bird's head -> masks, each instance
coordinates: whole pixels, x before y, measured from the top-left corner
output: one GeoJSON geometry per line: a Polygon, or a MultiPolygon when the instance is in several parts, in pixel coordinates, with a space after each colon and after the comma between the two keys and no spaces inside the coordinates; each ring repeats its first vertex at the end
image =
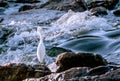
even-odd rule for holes
{"type": "Polygon", "coordinates": [[[41,27],[37,27],[37,33],[40,34],[42,33],[39,33],[43,30],[42,29],[41,27]]]}
{"type": "Polygon", "coordinates": [[[40,40],[44,40],[45,38],[44,39],[43,29],[45,28],[41,27],[37,27],[37,33],[40,37],[40,40]]]}

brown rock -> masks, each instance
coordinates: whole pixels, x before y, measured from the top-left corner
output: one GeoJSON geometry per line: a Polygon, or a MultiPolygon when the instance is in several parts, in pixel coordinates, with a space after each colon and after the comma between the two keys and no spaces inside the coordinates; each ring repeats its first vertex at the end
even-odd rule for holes
{"type": "Polygon", "coordinates": [[[83,67],[78,67],[72,68],[63,72],[57,73],[53,73],[44,77],[38,78],[30,78],[23,81],[120,81],[120,68],[113,70],[114,69],[108,66],[100,66],[98,67],[93,68],[83,67]]]}
{"type": "Polygon", "coordinates": [[[66,11],[70,10],[70,9],[74,11],[81,11],[79,12],[84,11],[87,9],[87,8],[84,2],[82,1],[84,0],[77,0],[75,1],[74,1],[71,3],[67,5],[66,4],[61,6],[59,6],[56,8],[57,10],[66,11]]]}
{"type": "MultiPolygon", "coordinates": [[[[39,72],[39,70],[35,71],[37,70],[33,67],[35,66],[28,66],[24,64],[7,64],[9,65],[1,66],[0,67],[0,81],[21,81],[26,78],[37,77],[42,77],[48,74],[50,74],[50,70],[42,69],[41,68],[39,72]]],[[[42,67],[47,68],[44,66],[40,66],[40,67],[44,68],[42,67]]]]}
{"type": "Polygon", "coordinates": [[[49,75],[43,77],[37,78],[30,78],[23,80],[26,81],[118,81],[120,80],[119,76],[120,78],[119,74],[120,76],[120,68],[119,66],[115,64],[116,65],[112,64],[109,64],[111,65],[104,66],[100,66],[92,68],[86,67],[75,67],[59,73],[53,73],[49,75]]]}
{"type": "Polygon", "coordinates": [[[74,67],[96,67],[102,65],[106,65],[107,63],[108,62],[99,55],[90,53],[80,53],[76,54],[71,52],[66,52],[64,53],[63,53],[57,56],[56,60],[56,64],[59,66],[59,70],[58,68],[57,72],[61,72],[71,68],[74,67]]]}
{"type": "Polygon", "coordinates": [[[63,11],[67,11],[71,9],[71,10],[76,11],[81,11],[79,12],[84,11],[88,8],[85,7],[87,7],[85,1],[83,0],[49,0],[49,2],[43,7],[50,9],[55,9],[63,11]]]}
{"type": "Polygon", "coordinates": [[[26,81],[70,81],[66,79],[69,79],[74,77],[78,77],[85,76],[87,72],[87,69],[89,68],[85,67],[78,67],[76,68],[72,68],[63,72],[59,73],[53,73],[44,77],[40,78],[36,78],[35,80],[35,78],[23,80],[26,81]]]}
{"type": "Polygon", "coordinates": [[[107,15],[108,13],[107,14],[107,9],[103,7],[96,7],[89,10],[93,13],[92,14],[97,16],[98,15],[107,15]]]}

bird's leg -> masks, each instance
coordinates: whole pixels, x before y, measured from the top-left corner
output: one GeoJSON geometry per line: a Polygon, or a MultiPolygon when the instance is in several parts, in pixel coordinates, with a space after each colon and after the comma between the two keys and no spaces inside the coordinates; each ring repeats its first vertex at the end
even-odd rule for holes
{"type": "Polygon", "coordinates": [[[42,63],[39,62],[40,65],[45,65],[46,64],[45,59],[44,59],[42,63]]]}
{"type": "Polygon", "coordinates": [[[40,65],[45,65],[45,63],[41,63],[39,62],[40,65]]]}
{"type": "Polygon", "coordinates": [[[43,61],[44,66],[46,63],[44,58],[43,61]]]}

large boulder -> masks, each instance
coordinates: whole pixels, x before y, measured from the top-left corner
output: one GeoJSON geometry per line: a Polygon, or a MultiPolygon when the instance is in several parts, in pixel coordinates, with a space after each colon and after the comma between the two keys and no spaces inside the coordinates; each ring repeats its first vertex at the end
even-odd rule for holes
{"type": "Polygon", "coordinates": [[[25,79],[26,78],[27,78],[36,77],[34,78],[42,77],[51,73],[49,69],[46,67],[41,65],[33,66],[22,64],[7,64],[9,65],[0,66],[0,81],[21,81],[25,79]]]}
{"type": "Polygon", "coordinates": [[[107,61],[103,58],[101,58],[103,57],[97,54],[87,53],[78,53],[76,54],[72,52],[66,52],[64,53],[63,53],[57,56],[56,60],[56,64],[59,66],[59,70],[58,68],[57,72],[61,72],[71,68],[74,67],[95,67],[103,65],[106,65],[107,63],[107,61]]]}

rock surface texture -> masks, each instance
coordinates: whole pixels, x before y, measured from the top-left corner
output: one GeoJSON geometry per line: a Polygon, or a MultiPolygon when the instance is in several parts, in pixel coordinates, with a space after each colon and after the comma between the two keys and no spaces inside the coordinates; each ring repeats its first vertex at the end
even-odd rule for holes
{"type": "Polygon", "coordinates": [[[50,74],[40,78],[32,78],[26,79],[23,81],[118,81],[120,80],[119,76],[120,78],[120,67],[118,65],[108,64],[106,63],[108,62],[99,55],[97,55],[89,53],[80,53],[76,54],[71,52],[66,52],[64,53],[63,53],[59,55],[58,56],[56,61],[57,65],[61,67],[62,65],[62,68],[59,68],[59,70],[57,72],[53,73],[50,74]]]}
{"type": "Polygon", "coordinates": [[[118,9],[117,9],[112,13],[116,16],[120,16],[120,8],[118,9]]]}
{"type": "Polygon", "coordinates": [[[91,69],[87,67],[78,67],[72,68],[63,72],[58,73],[54,73],[41,78],[30,78],[23,81],[120,81],[120,68],[116,69],[113,69],[116,67],[111,68],[113,67],[102,66],[98,66],[100,67],[92,68],[91,69]]]}
{"type": "Polygon", "coordinates": [[[32,66],[27,65],[23,64],[7,64],[9,65],[0,66],[0,81],[21,81],[26,78],[37,77],[35,78],[40,77],[42,77],[46,75],[51,73],[49,69],[47,67],[38,65],[32,66]]]}
{"type": "Polygon", "coordinates": [[[63,11],[67,11],[71,9],[71,10],[76,11],[85,11],[87,9],[86,4],[84,0],[68,0],[70,1],[66,0],[49,0],[48,4],[47,4],[43,7],[50,9],[55,9],[63,11]]]}
{"type": "Polygon", "coordinates": [[[96,67],[102,65],[106,65],[107,63],[108,62],[99,55],[90,53],[80,53],[76,54],[71,52],[66,52],[64,53],[63,53],[59,55],[58,56],[56,59],[56,63],[59,67],[60,68],[56,71],[59,72],[64,71],[73,67],[96,67]]]}
{"type": "Polygon", "coordinates": [[[108,9],[113,9],[115,6],[119,1],[120,0],[85,0],[88,6],[88,8],[92,8],[102,6],[108,9]]]}

